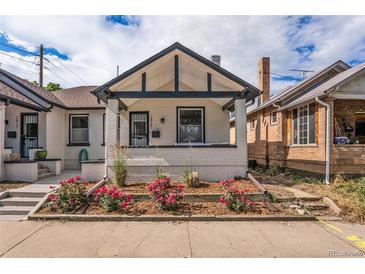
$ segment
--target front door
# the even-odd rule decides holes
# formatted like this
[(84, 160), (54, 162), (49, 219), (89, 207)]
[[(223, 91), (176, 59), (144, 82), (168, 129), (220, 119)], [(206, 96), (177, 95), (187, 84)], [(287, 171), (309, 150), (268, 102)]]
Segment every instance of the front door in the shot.
[(29, 148), (33, 148), (38, 147), (38, 113), (21, 113), (21, 137), (20, 144), (21, 142), (20, 150), (21, 154), (20, 152), (22, 158), (28, 158), (29, 156)]
[(147, 112), (130, 112), (130, 146), (144, 147), (149, 145), (149, 113)]

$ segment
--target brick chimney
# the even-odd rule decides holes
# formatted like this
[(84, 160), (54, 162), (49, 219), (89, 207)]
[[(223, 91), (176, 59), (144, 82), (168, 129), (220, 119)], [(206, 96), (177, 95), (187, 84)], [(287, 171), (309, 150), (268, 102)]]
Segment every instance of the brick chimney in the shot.
[(258, 88), (263, 92), (260, 96), (260, 104), (262, 104), (268, 100), (269, 100), (270, 96), (270, 58), (268, 57), (263, 57), (259, 60), (258, 65)]

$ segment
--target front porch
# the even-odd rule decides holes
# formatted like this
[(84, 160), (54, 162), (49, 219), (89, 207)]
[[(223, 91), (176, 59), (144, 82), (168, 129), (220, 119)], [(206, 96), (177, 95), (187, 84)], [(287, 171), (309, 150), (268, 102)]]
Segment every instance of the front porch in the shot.
[(331, 173), (334, 174), (338, 173), (347, 174), (365, 174), (365, 99), (336, 99), (333, 103), (333, 131), (334, 137), (332, 147), (332, 152)]
[[(136, 175), (153, 177), (157, 166), (175, 177), (179, 177), (188, 166), (194, 170), (198, 171), (201, 179), (211, 181), (218, 181), (224, 178), (236, 176), (246, 177), (247, 167), (246, 120), (245, 99), (236, 99), (234, 103), (240, 128), (236, 132), (236, 144), (230, 144), (229, 114), (228, 110), (223, 110), (222, 105), (205, 98), (193, 99), (174, 99), (167, 98), (151, 99), (143, 99), (123, 110), (119, 109), (119, 99), (108, 99), (106, 112), (105, 145), (105, 170), (107, 175), (112, 176), (113, 159), (115, 146), (121, 146), (126, 147), (127, 161), (132, 177)], [(180, 109), (193, 110), (189, 117), (189, 122), (183, 125)], [(139, 117), (138, 121), (133, 120), (133, 113), (147, 113), (148, 119), (144, 120)], [(202, 113), (195, 111), (199, 109), (203, 109)]]
[[(215, 181), (234, 176), (246, 177), (247, 169), (246, 112), (246, 100), (251, 100), (259, 94), (259, 90), (221, 67), (219, 63), (214, 63), (180, 44), (175, 43), (96, 89), (93, 93), (106, 104), (105, 151), (105, 171), (107, 175), (112, 175), (112, 170), (114, 157), (113, 153), (116, 146), (127, 147), (127, 161), (131, 173), (153, 176), (156, 167), (160, 167), (174, 177), (180, 175), (187, 167), (200, 172), (200, 178), (204, 180)], [(236, 144), (230, 145), (230, 111), (236, 110)]]

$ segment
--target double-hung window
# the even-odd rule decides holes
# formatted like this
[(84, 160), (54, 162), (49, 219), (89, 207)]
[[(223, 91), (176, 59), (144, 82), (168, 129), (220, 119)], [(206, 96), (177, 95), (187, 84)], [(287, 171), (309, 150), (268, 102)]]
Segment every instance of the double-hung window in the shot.
[(70, 115), (70, 143), (73, 144), (88, 144), (89, 142), (89, 119), (88, 115), (74, 114), (75, 115)]
[(177, 137), (178, 135), (177, 142), (180, 143), (205, 143), (204, 136), (204, 108), (202, 107), (184, 108), (186, 107), (178, 107), (177, 112), (178, 124)]
[(292, 144), (297, 145), (315, 144), (315, 105), (313, 102), (312, 104), (301, 106), (292, 110)]

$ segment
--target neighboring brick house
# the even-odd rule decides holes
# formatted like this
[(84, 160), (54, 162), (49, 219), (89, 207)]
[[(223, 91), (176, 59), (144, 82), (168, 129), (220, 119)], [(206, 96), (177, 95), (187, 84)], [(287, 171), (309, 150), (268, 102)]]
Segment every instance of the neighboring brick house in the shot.
[[(352, 67), (341, 61), (336, 62), (310, 77), (269, 97), (270, 85), (268, 80), (270, 75), (269, 58), (263, 58), (259, 64), (259, 87), (263, 92), (256, 107), (248, 108), (247, 135), (249, 160), (254, 160), (258, 165), (265, 166), (277, 165), (301, 171), (319, 174), (326, 174), (326, 159), (330, 159), (327, 166), (329, 170), (327, 175), (339, 173), (344, 174), (365, 174), (365, 63)], [(329, 104), (329, 136), (328, 149), (329, 157), (326, 157), (326, 104)]]

